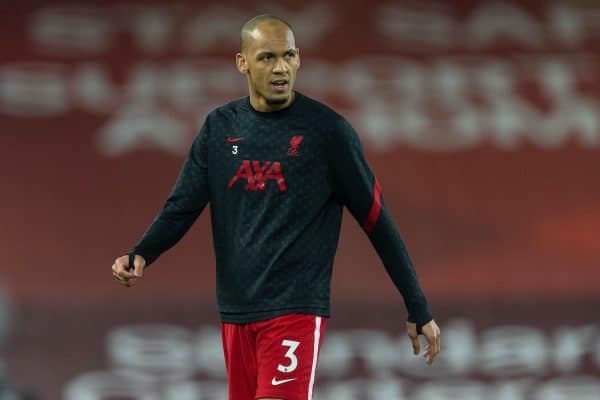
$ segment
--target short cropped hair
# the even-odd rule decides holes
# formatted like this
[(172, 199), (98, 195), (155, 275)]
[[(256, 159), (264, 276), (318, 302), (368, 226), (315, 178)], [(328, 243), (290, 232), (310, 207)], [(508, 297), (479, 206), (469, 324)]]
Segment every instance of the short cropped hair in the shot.
[(249, 36), (251, 31), (255, 29), (258, 24), (263, 22), (270, 23), (281, 23), (288, 27), (293, 35), (293, 28), (288, 22), (281, 18), (270, 14), (263, 14), (254, 17), (246, 22), (243, 26), (240, 33), (240, 48), (242, 52), (246, 49)]

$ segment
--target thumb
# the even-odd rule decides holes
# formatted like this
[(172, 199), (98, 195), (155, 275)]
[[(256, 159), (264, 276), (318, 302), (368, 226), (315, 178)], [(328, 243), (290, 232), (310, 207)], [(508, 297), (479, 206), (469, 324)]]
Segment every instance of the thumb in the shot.
[(414, 355), (418, 355), (420, 352), (420, 344), (418, 338), (418, 336), (410, 336), (410, 341), (411, 339), (413, 349), (413, 353)]
[(135, 256), (134, 265), (134, 275), (137, 277), (142, 277), (143, 269), (145, 264), (145, 260), (141, 257), (137, 255)]

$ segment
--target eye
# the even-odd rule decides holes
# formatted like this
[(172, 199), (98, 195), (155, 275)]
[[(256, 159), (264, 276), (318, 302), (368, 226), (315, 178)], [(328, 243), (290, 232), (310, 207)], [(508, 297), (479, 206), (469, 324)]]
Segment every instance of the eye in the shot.
[(260, 57), (261, 62), (262, 61), (270, 61), (272, 59), (272, 55), (268, 54), (266, 54)]
[(288, 59), (294, 58), (295, 56), (295, 52), (291, 51), (285, 54), (285, 57)]

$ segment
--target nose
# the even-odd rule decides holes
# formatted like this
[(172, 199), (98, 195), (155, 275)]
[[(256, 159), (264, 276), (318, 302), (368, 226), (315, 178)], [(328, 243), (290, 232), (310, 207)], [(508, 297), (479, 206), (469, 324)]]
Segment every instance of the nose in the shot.
[(288, 66), (286, 61), (282, 58), (277, 58), (277, 60), (274, 66), (273, 71), (275, 73), (284, 73), (288, 71)]

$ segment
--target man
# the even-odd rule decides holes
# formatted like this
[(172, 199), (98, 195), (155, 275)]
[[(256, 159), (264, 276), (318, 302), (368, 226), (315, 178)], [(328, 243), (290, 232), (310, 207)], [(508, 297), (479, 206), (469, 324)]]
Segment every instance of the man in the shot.
[(300, 61), (291, 27), (284, 21), (271, 15), (261, 15), (247, 22), (241, 32), (241, 51), (236, 56), (237, 69), (248, 78), (249, 96), (220, 107), (210, 113), (192, 146), (175, 186), (162, 211), (129, 254), (117, 258), (112, 267), (115, 278), (128, 287), (142, 276), (142, 271), (185, 234), (209, 201), (217, 267), (217, 297), (222, 320), (222, 335), (229, 385), (229, 400), (303, 400), (312, 398), (316, 365), (329, 311), (330, 284), (333, 260), (338, 242), (343, 206), (347, 207), (364, 229), (405, 301), (409, 313), (408, 332), (416, 355), (420, 350), (418, 334), (422, 333), (429, 343), (425, 355), (428, 364), (432, 363), (440, 348), (440, 330), (431, 316), (406, 249), (381, 196), (380, 186), (366, 163), (357, 134), (345, 119), (326, 106), (292, 90)]

